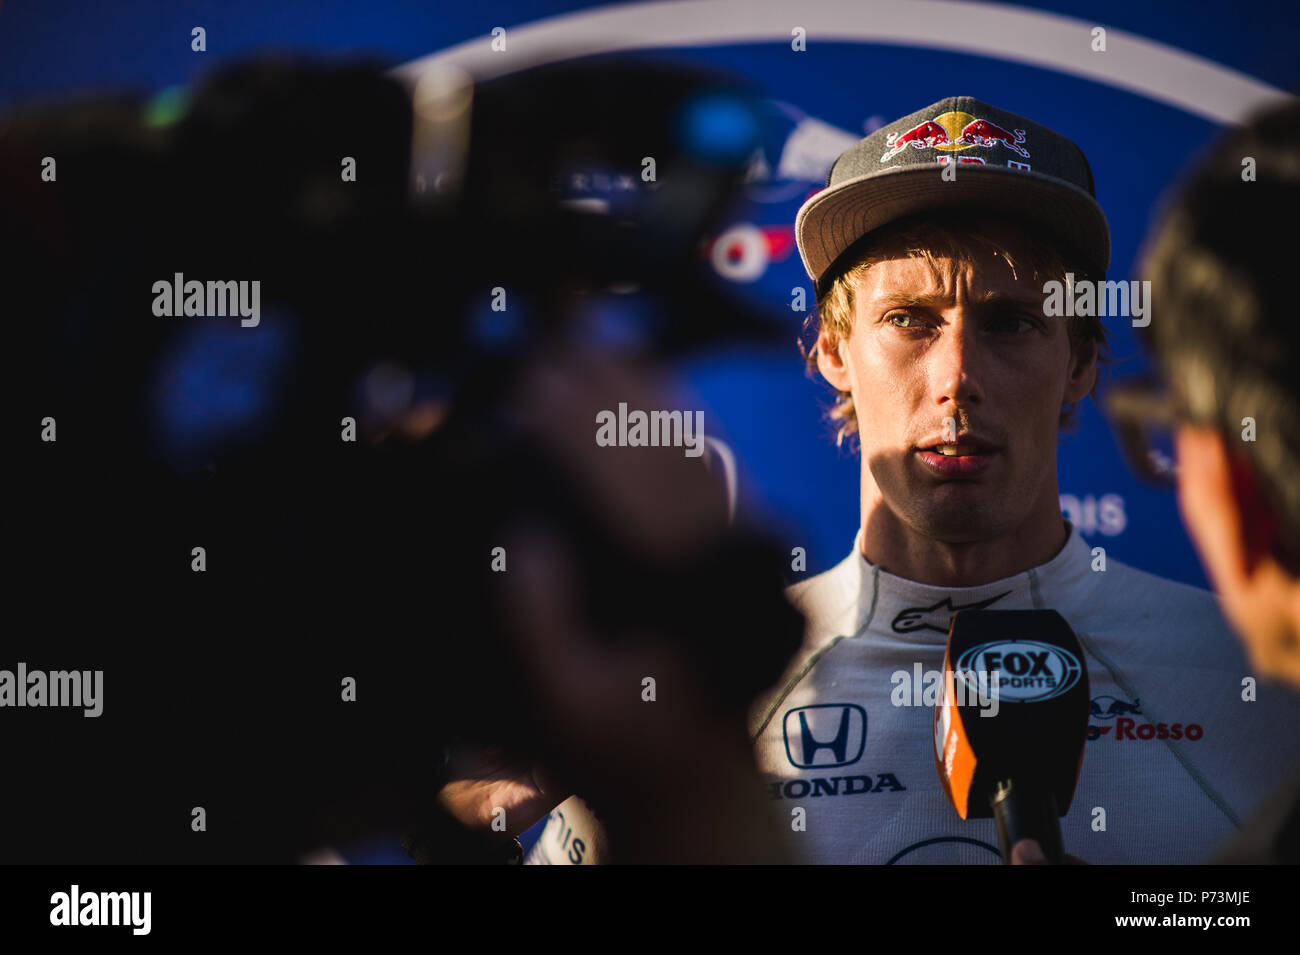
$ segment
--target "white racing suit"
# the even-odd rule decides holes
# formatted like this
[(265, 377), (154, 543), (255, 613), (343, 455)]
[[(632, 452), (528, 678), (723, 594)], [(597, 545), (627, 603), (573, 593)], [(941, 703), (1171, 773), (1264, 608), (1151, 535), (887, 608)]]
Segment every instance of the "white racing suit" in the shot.
[[(779, 684), (755, 702), (751, 722), (757, 765), (798, 859), (818, 863), (998, 863), (1000, 858), (993, 819), (962, 820), (948, 801), (935, 771), (932, 697), (913, 685), (942, 670), (950, 616), (960, 609), (1054, 609), (1072, 626), (1085, 652), (1091, 702), (1088, 740), (1074, 799), (1061, 822), (1064, 851), (1092, 864), (1188, 864), (1206, 861), (1300, 760), (1300, 698), (1280, 686), (1256, 681), (1212, 594), (1131, 568), (1092, 550), (1074, 528), (1063, 550), (1043, 565), (993, 583), (962, 588), (923, 585), (891, 575), (866, 560), (857, 547), (835, 568), (789, 588), (788, 596), (807, 618), (806, 639)], [(580, 799), (558, 806), (526, 862), (600, 863), (604, 837)]]

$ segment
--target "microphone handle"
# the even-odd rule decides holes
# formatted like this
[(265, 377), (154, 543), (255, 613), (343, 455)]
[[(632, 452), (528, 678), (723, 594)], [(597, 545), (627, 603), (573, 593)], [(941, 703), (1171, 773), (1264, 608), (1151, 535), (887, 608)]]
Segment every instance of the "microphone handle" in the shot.
[(1003, 861), (1009, 865), (1012, 847), (1021, 839), (1030, 838), (1039, 843), (1049, 864), (1062, 864), (1064, 857), (1058, 810), (1050, 788), (1035, 786), (1029, 783), (1008, 779), (996, 784), (989, 800), (995, 819)]

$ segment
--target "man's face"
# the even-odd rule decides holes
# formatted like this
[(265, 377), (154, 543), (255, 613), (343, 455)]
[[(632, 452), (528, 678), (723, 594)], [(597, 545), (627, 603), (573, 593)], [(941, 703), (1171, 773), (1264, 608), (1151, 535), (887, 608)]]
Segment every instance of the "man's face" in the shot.
[(852, 391), (865, 464), (890, 513), (918, 534), (951, 543), (985, 540), (1012, 532), (1026, 522), (1059, 515), (1055, 469), (1056, 440), (1062, 404), (1085, 397), (1096, 379), (1095, 348), (1080, 348), (1078, 358), (1072, 355), (1064, 319), (1044, 316), (1042, 281), (1016, 280), (1004, 261), (990, 256), (985, 265), (938, 258), (933, 271), (924, 258), (891, 258), (870, 268), (858, 285), (851, 333), (821, 370), (835, 386)]

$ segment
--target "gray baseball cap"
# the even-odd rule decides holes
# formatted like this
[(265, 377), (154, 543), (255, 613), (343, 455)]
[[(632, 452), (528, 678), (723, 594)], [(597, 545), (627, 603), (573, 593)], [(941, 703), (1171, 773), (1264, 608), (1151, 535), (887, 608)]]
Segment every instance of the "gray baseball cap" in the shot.
[[(969, 209), (974, 222), (980, 214), (995, 214), (1022, 221), (1059, 242), (1089, 274), (1101, 279), (1109, 266), (1110, 244), (1107, 221), (1096, 199), (1091, 169), (1081, 149), (1069, 139), (1037, 123), (970, 97), (950, 97), (884, 126), (842, 153), (832, 165), (825, 187), (802, 204), (795, 221), (796, 240), (805, 267), (820, 298), (847, 262), (852, 247), (868, 234), (902, 218), (924, 212)], [(958, 162), (953, 180), (942, 179), (942, 163)]]

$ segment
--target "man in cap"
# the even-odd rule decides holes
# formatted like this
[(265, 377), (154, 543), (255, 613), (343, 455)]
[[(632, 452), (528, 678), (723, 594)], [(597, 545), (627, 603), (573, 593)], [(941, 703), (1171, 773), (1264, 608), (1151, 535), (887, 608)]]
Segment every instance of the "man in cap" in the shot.
[(839, 395), (831, 415), (861, 451), (861, 520), (852, 552), (834, 568), (792, 588), (792, 598), (808, 619), (807, 641), (781, 685), (755, 708), (756, 755), (773, 799), (803, 817), (794, 841), (805, 860), (840, 863), (996, 863), (1000, 853), (992, 819), (962, 820), (947, 801), (933, 761), (933, 707), (951, 616), (958, 609), (1055, 609), (1073, 627), (1085, 652), (1092, 712), (1077, 790), (1061, 826), (1066, 853), (1096, 863), (1188, 863), (1203, 860), (1278, 778), (1278, 749), (1297, 752), (1296, 741), (1279, 733), (1276, 707), (1243, 698), (1243, 679), (1251, 675), (1208, 592), (1132, 569), (1090, 547), (1060, 515), (1056, 469), (1056, 439), (1074, 404), (1092, 393), (1106, 344), (1098, 315), (1057, 316), (1046, 303), (1049, 286), (1102, 282), (1109, 263), (1109, 235), (1085, 155), (1072, 141), (1038, 124), (971, 98), (955, 96), (885, 126), (844, 152), (831, 168), (826, 187), (803, 204), (795, 224), (800, 253), (818, 294), (818, 338), (809, 360)]
[[(836, 159), (824, 188), (805, 203), (796, 220), (797, 244), (818, 296), (818, 338), (808, 360), (839, 394), (831, 416), (861, 450), (861, 520), (851, 553), (833, 569), (792, 587), (789, 595), (808, 620), (805, 642), (783, 679), (754, 705), (750, 730), (767, 793), (801, 861), (837, 863), (988, 863), (1001, 858), (992, 820), (962, 820), (948, 802), (933, 765), (933, 708), (951, 615), (961, 609), (1055, 609), (1072, 625), (1085, 651), (1093, 709), (1079, 784), (1062, 826), (1065, 851), (1092, 863), (1199, 862), (1279, 778), (1300, 747), (1276, 733), (1282, 719), (1272, 701), (1243, 699), (1242, 681), (1251, 675), (1208, 592), (1131, 569), (1091, 548), (1060, 514), (1056, 472), (1056, 437), (1075, 404), (1093, 392), (1106, 331), (1096, 315), (1055, 316), (1045, 305), (1048, 282), (1101, 282), (1109, 265), (1109, 236), (1085, 156), (1073, 142), (1041, 125), (968, 97), (944, 100), (875, 131)], [(602, 862), (600, 827), (575, 796), (554, 811), (529, 861)]]

